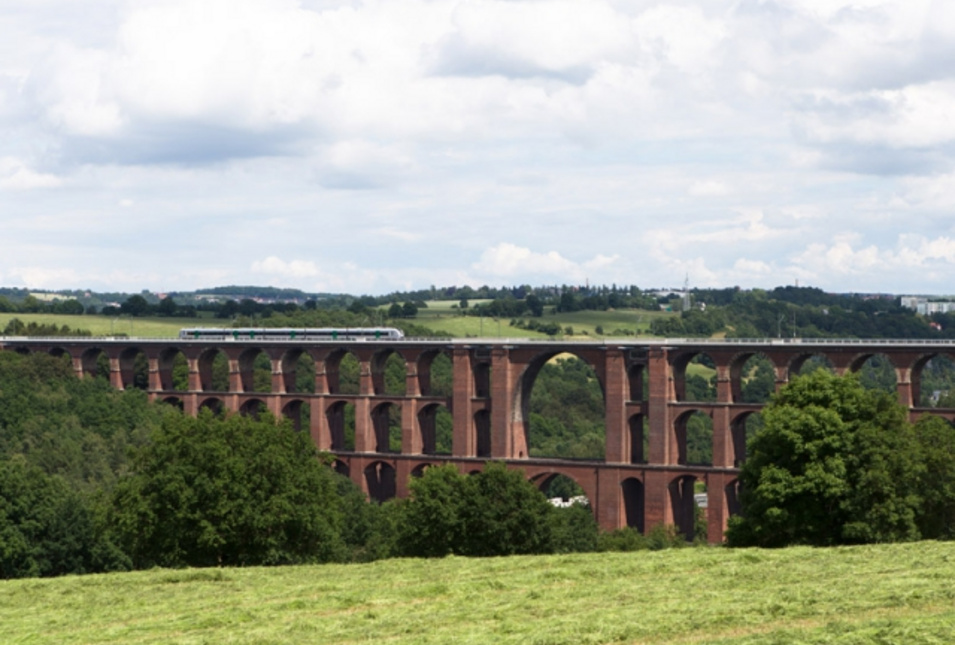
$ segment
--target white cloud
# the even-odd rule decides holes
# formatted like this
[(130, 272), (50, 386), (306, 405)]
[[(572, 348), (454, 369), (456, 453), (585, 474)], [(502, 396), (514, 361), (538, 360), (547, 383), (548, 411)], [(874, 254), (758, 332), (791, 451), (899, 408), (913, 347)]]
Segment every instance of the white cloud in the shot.
[(545, 278), (570, 282), (579, 282), (587, 279), (588, 269), (601, 269), (613, 264), (619, 258), (600, 255), (582, 263), (575, 262), (564, 257), (556, 251), (540, 253), (527, 248), (504, 242), (483, 251), (478, 261), (471, 265), (472, 271), (481, 276), (519, 280), (521, 276), (533, 276), (537, 279)]
[(47, 188), (59, 186), (62, 182), (60, 178), (54, 175), (37, 172), (29, 168), (20, 160), (13, 157), (2, 157), (0, 161), (0, 190), (28, 190), (40, 188)]
[(319, 275), (320, 271), (315, 263), (311, 261), (296, 260), (288, 261), (283, 260), (275, 256), (270, 256), (262, 260), (258, 260), (252, 263), (251, 270), (254, 273), (283, 278), (309, 278)]

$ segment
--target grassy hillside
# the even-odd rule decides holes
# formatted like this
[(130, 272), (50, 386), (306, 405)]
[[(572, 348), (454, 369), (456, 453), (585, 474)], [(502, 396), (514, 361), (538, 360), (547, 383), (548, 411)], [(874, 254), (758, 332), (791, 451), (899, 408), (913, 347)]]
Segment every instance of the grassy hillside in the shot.
[(113, 318), (95, 315), (30, 314), (26, 313), (0, 313), (0, 330), (6, 327), (11, 319), (17, 318), (27, 324), (34, 322), (47, 325), (54, 324), (61, 326), (65, 325), (73, 329), (88, 330), (95, 336), (124, 335), (132, 337), (160, 338), (165, 337), (176, 337), (182, 327), (215, 326), (222, 321), (187, 318)]
[(261, 569), (156, 570), (136, 573), (0, 582), (0, 619), (5, 643), (445, 643), (906, 643), (946, 643), (955, 636), (955, 543), (926, 543), (830, 549), (794, 548), (770, 551), (706, 548), (669, 551), (487, 559), (393, 560), (369, 564)]

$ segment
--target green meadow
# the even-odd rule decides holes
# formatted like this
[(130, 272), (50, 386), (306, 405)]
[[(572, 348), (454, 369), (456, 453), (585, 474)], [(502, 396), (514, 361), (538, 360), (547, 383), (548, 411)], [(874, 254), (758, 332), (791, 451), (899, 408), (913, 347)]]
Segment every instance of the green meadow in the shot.
[[(120, 335), (149, 338), (176, 337), (182, 327), (218, 326), (226, 322), (209, 319), (181, 318), (139, 318), (52, 314), (0, 313), (0, 331), (15, 317), (26, 323), (66, 325), (73, 329), (88, 330), (95, 336)], [(573, 327), (574, 335), (562, 335), (563, 340), (588, 340), (615, 337), (626, 338), (647, 335), (652, 318), (675, 315), (671, 313), (627, 310), (601, 312), (585, 311), (553, 315), (548, 313), (538, 320), (545, 322), (557, 322), (562, 328)], [(548, 338), (544, 333), (510, 326), (510, 319), (485, 318), (461, 315), (460, 309), (451, 308), (451, 301), (428, 302), (428, 308), (420, 310), (416, 322), (437, 332), (445, 332), (455, 337)], [(604, 334), (598, 334), (596, 327), (601, 327)], [(633, 335), (625, 335), (618, 330), (625, 330)]]
[(140, 318), (122, 317), (114, 318), (96, 315), (30, 314), (32, 313), (0, 313), (0, 330), (6, 327), (11, 319), (16, 318), (26, 323), (65, 325), (73, 329), (90, 331), (94, 336), (124, 335), (131, 337), (157, 338), (178, 336), (180, 329), (184, 327), (207, 326), (216, 326), (215, 321), (192, 318)]
[(0, 620), (3, 643), (57, 644), (102, 643), (262, 644), (267, 643), (535, 643), (539, 644), (624, 643), (632, 644), (733, 643), (906, 644), (951, 643), (955, 636), (955, 543), (922, 543), (817, 549), (803, 547), (774, 550), (699, 548), (666, 551), (472, 559), (451, 557), (437, 560), (396, 559), (365, 564), (268, 568), (168, 570), (0, 582)]
[[(648, 336), (651, 321), (655, 318), (679, 315), (661, 311), (629, 310), (588, 311), (552, 314), (552, 308), (547, 308), (545, 314), (537, 320), (541, 322), (557, 322), (562, 328), (573, 327), (573, 336), (563, 335), (564, 339), (596, 339), (609, 337)], [(419, 310), (416, 322), (432, 329), (460, 337), (545, 338), (546, 334), (510, 326), (510, 319), (504, 318), (479, 317), (463, 315), (456, 302), (448, 301), (427, 301), (428, 307)], [(472, 306), (487, 301), (470, 301)], [(598, 334), (597, 327), (602, 329), (603, 334)]]

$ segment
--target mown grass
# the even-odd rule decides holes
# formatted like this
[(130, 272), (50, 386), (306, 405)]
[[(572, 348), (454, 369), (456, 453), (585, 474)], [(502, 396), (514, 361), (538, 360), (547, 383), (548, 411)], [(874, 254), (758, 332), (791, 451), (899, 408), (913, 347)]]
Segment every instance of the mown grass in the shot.
[(208, 570), (167, 570), (0, 583), (0, 621), (4, 643), (536, 643), (540, 644), (615, 643), (949, 643), (955, 636), (955, 543), (924, 543), (828, 549), (795, 548), (772, 551), (702, 548), (671, 551), (482, 559), (392, 560), (368, 564)]

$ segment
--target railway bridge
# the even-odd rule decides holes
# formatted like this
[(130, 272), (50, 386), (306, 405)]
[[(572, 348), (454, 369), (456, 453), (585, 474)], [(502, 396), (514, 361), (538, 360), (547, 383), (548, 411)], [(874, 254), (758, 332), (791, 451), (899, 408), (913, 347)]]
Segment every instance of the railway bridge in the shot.
[[(152, 398), (178, 405), (193, 415), (203, 407), (249, 414), (265, 408), (309, 431), (317, 447), (335, 455), (335, 467), (377, 500), (406, 495), (409, 480), (431, 465), (450, 463), (466, 474), (481, 469), (487, 460), (502, 460), (542, 487), (559, 474), (571, 478), (583, 489), (599, 524), (607, 530), (628, 526), (644, 531), (659, 523), (672, 524), (692, 536), (697, 512), (693, 492), (705, 485), (707, 539), (721, 542), (729, 515), (738, 510), (738, 467), (745, 458), (746, 422), (763, 404), (744, 401), (743, 392), (756, 356), (771, 363), (777, 390), (809, 360), (824, 361), (837, 373), (857, 370), (876, 354), (887, 361), (895, 375), (898, 398), (914, 418), (930, 412), (952, 420), (955, 412), (922, 406), (921, 377), (928, 362), (939, 356), (955, 357), (955, 344), (943, 341), (785, 339), (740, 340), (668, 339), (664, 340), (542, 341), (507, 339), (412, 339), (349, 341), (246, 338), (196, 339), (88, 338), (0, 338), (0, 350), (68, 355), (77, 377), (87, 378), (106, 371), (114, 388), (144, 387)], [(604, 395), (605, 455), (600, 461), (535, 458), (528, 450), (530, 392), (541, 369), (549, 360), (569, 353), (590, 365)], [(712, 460), (694, 464), (687, 443), (688, 419), (698, 414), (710, 419)], [(692, 400), (687, 385), (690, 364), (703, 355), (715, 375), (715, 397), (707, 401)], [(384, 364), (394, 355), (404, 362), (404, 391), (387, 391)], [(450, 452), (437, 450), (435, 427), (438, 414), (450, 415), (452, 430)], [(346, 388), (340, 370), (345, 356), (352, 355), (359, 365), (357, 387)], [(450, 368), (450, 382), (437, 386), (432, 369), (441, 361)], [(400, 423), (400, 448), (389, 444), (389, 424)], [(354, 412), (354, 438), (346, 437), (346, 413)], [(314, 369), (303, 387), (300, 367), (308, 362)], [(256, 378), (256, 365), (268, 364), (266, 379)], [(225, 373), (217, 380), (213, 372), (217, 355)]]

